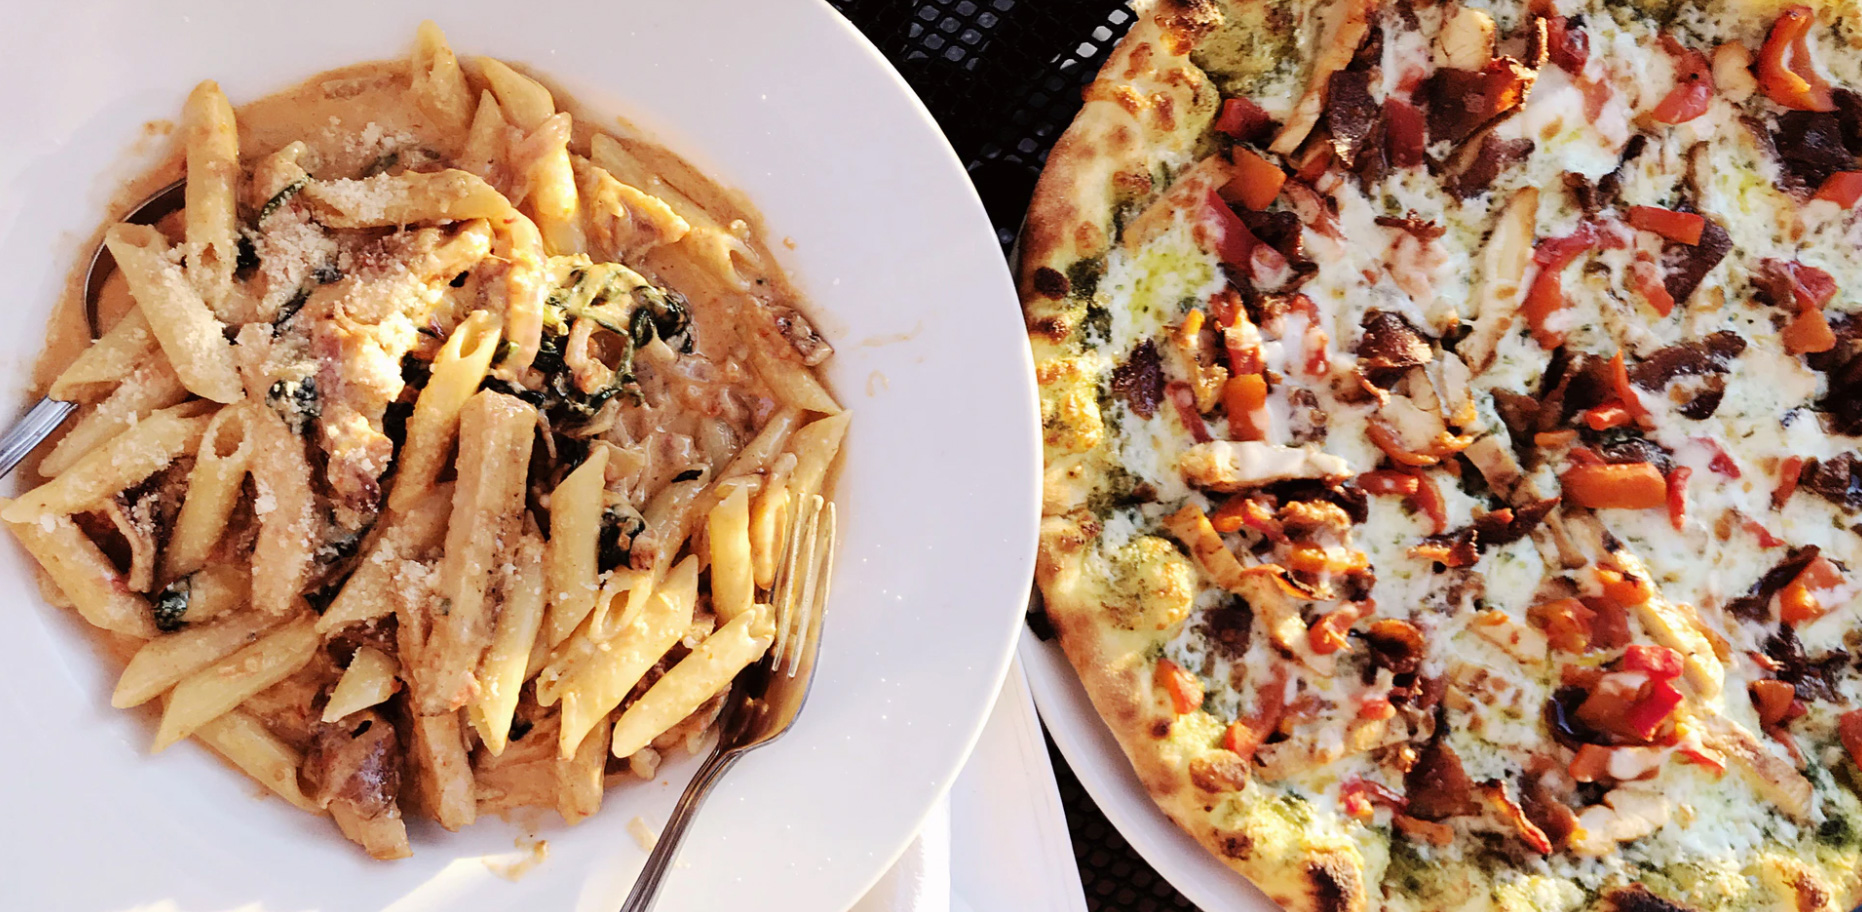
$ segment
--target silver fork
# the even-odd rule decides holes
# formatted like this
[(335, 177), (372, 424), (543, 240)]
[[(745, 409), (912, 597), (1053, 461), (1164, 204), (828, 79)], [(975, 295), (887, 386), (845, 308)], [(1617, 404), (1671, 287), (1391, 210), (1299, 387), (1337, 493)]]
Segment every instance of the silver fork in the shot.
[(775, 641), (763, 659), (740, 673), (722, 716), (719, 741), (685, 789), (620, 912), (648, 912), (689, 826), (716, 781), (747, 753), (775, 741), (788, 731), (809, 695), (832, 569), (836, 530), (836, 508), (819, 496), (811, 496), (798, 507), (771, 591), (777, 626)]
[[(33, 450), (61, 425), (77, 407), (77, 403), (43, 397), (0, 436), (0, 478), (4, 478)], [(165, 186), (137, 205), (121, 221), (133, 224), (154, 224), (184, 206), (185, 179)], [(102, 281), (114, 267), (114, 260), (101, 242), (94, 252), (86, 275), (84, 303), (90, 336), (94, 339), (100, 335), (97, 300)]]

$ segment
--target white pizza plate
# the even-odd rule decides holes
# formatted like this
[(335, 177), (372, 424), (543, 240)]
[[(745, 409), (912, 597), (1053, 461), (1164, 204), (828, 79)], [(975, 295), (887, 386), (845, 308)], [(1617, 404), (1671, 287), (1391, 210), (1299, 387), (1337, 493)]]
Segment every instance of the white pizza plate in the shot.
[[(48, 310), (88, 235), (123, 180), (151, 162), (167, 141), (144, 124), (174, 118), (195, 82), (214, 77), (236, 103), (286, 88), (326, 68), (404, 54), (423, 15), (437, 15), (461, 54), (493, 54), (537, 67), (594, 111), (626, 117), (757, 203), (776, 248), (838, 350), (828, 375), (855, 417), (838, 489), (844, 542), (812, 700), (789, 738), (748, 758), (723, 781), (690, 834), (659, 909), (836, 911), (852, 904), (888, 867), (955, 776), (983, 724), (1011, 657), (1031, 570), (1038, 503), (1038, 443), (1030, 360), (1009, 279), (981, 204), (931, 118), (875, 50), (819, 0), (515, 4), (473, 0), (421, 5), (344, 0), (289, 4), (112, 1), (14, 4), (0, 45), (0, 84), (7, 87), (0, 155), (0, 266), (11, 316), (0, 344), (0, 401), (19, 404)], [(151, 757), (152, 720), (109, 708), (113, 676), (73, 616), (47, 607), (36, 594), (21, 550), (0, 542), (0, 719), (10, 733), (0, 757), (0, 904), (10, 910), (334, 910), (568, 910), (610, 912), (645, 861), (628, 822), (660, 826), (695, 761), (670, 764), (655, 781), (612, 790), (598, 817), (569, 829), (551, 813), (509, 822), (490, 819), (457, 834), (417, 825), (412, 860), (374, 863), (322, 821), (269, 798), (192, 743)], [(512, 881), (493, 870), (524, 857), (531, 837), (548, 841), (548, 859)]]
[(1155, 805), (1110, 731), (1102, 721), (1056, 640), (1043, 641), (1024, 631), (1019, 652), (1042, 722), (1086, 792), (1133, 849), (1179, 892), (1205, 912), (1280, 912), (1280, 908), (1244, 877), (1230, 869), (1175, 824)]

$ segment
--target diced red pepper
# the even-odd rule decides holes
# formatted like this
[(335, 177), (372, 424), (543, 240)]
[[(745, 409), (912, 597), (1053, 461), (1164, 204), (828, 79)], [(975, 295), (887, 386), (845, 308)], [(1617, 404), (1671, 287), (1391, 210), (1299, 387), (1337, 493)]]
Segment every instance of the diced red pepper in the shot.
[(1686, 500), (1686, 489), (1693, 470), (1683, 465), (1672, 470), (1667, 477), (1667, 504), (1671, 526), (1678, 531), (1682, 530), (1685, 522)]
[(1571, 465), (1560, 477), (1565, 499), (1574, 505), (1594, 509), (1651, 509), (1665, 507), (1667, 500), (1667, 486), (1665, 478), (1654, 465), (1645, 462), (1623, 464)]
[(1567, 303), (1563, 293), (1560, 272), (1579, 255), (1595, 246), (1597, 237), (1594, 227), (1587, 222), (1571, 235), (1543, 239), (1535, 247), (1533, 258), (1540, 270), (1528, 290), (1522, 309), (1536, 341), (1545, 349), (1554, 349), (1563, 342), (1564, 333), (1548, 326), (1551, 317), (1564, 309)]
[(1815, 14), (1809, 6), (1799, 5), (1787, 9), (1774, 24), (1759, 54), (1757, 73), (1761, 89), (1768, 98), (1784, 107), (1800, 110), (1826, 112), (1836, 110), (1831, 85), (1815, 70), (1807, 37), (1815, 24)]
[(1641, 401), (1640, 395), (1631, 383), (1627, 373), (1625, 355), (1620, 348), (1609, 364), (1613, 390), (1625, 409), (1639, 422), (1649, 417), (1650, 413)]
[(1652, 680), (1645, 695), (1629, 708), (1623, 719), (1624, 728), (1638, 739), (1644, 741), (1651, 740), (1684, 699), (1684, 695), (1667, 680)]
[(1817, 556), (1779, 593), (1780, 617), (1783, 622), (1793, 624), (1807, 622), (1822, 616), (1826, 610), (1818, 595), (1842, 584), (1844, 578), (1839, 568), (1825, 557)]
[(1862, 708), (1846, 712), (1839, 717), (1837, 728), (1839, 738), (1853, 761), (1862, 765)]
[(1399, 168), (1418, 167), (1426, 162), (1426, 125), (1422, 114), (1415, 106), (1392, 97), (1384, 103), (1385, 148), (1391, 165)]
[(1716, 473), (1732, 479), (1737, 479), (1743, 476), (1737, 464), (1713, 439), (1704, 437), (1697, 437), (1692, 439), (1712, 452), (1712, 456), (1709, 462), (1709, 469)]
[(1325, 613), (1308, 628), (1309, 645), (1314, 653), (1321, 655), (1331, 654), (1345, 649), (1348, 644), (1346, 633), (1362, 614), (1354, 607), (1348, 606)]
[(1789, 683), (1773, 679), (1754, 681), (1749, 687), (1749, 695), (1758, 715), (1762, 727), (1769, 728), (1787, 720), (1796, 701), (1795, 688)]
[(1278, 726), (1285, 709), (1284, 671), (1276, 669), (1275, 673), (1257, 693), (1259, 704), (1254, 712), (1232, 722), (1225, 731), (1223, 741), (1224, 747), (1245, 759), (1251, 759), (1259, 748)]
[(1685, 761), (1706, 767), (1717, 776), (1725, 772), (1726, 766), (1720, 757), (1690, 747), (1682, 746), (1677, 749), (1677, 754)]
[(1429, 475), (1421, 471), (1412, 472), (1418, 483), (1417, 491), (1410, 499), (1412, 506), (1431, 520), (1433, 534), (1442, 534), (1448, 526), (1445, 501), (1438, 487)]
[(1692, 120), (1707, 112), (1714, 88), (1711, 76), (1711, 67), (1705, 55), (1697, 50), (1684, 46), (1667, 34), (1662, 34), (1661, 42), (1675, 60), (1676, 86), (1656, 105), (1651, 116), (1658, 122), (1677, 124)]
[(1586, 424), (1594, 431), (1602, 431), (1625, 426), (1631, 423), (1633, 419), (1628, 410), (1619, 402), (1610, 402), (1585, 411), (1584, 418)]
[(1398, 471), (1385, 469), (1367, 472), (1358, 476), (1357, 483), (1367, 493), (1373, 495), (1391, 495), (1407, 497), (1416, 493), (1419, 487), (1419, 481), (1416, 475)]
[(1203, 419), (1196, 406), (1195, 394), (1188, 384), (1182, 381), (1172, 381), (1166, 385), (1166, 394), (1178, 414), (1179, 418), (1197, 442), (1210, 442), (1212, 438)]
[(1279, 167), (1252, 150), (1238, 146), (1232, 151), (1233, 176), (1221, 190), (1220, 195), (1253, 210), (1264, 210), (1277, 198), (1287, 176)]
[(1547, 20), (1548, 56), (1553, 63), (1573, 75), (1581, 73), (1587, 63), (1589, 54), (1588, 33), (1581, 27), (1573, 26), (1569, 17), (1551, 16)]
[(1653, 589), (1645, 580), (1608, 568), (1598, 568), (1596, 572), (1606, 598), (1622, 607), (1636, 607), (1646, 603), (1653, 597)]
[(1372, 696), (1364, 699), (1360, 704), (1357, 715), (1359, 719), (1374, 720), (1388, 719), (1394, 717), (1396, 709), (1387, 696)]
[(1167, 658), (1159, 658), (1153, 678), (1155, 684), (1169, 695), (1175, 712), (1180, 715), (1194, 711), (1201, 706), (1204, 696), (1204, 687), (1194, 676)]
[(1272, 415), (1266, 410), (1267, 390), (1265, 378), (1260, 374), (1245, 374), (1231, 377), (1224, 383), (1223, 398), (1228, 419), (1231, 439), (1239, 441), (1258, 441), (1268, 439)]
[(1842, 208), (1853, 208), (1862, 197), (1862, 171), (1845, 171), (1833, 174), (1823, 182), (1815, 194), (1814, 199), (1833, 201)]
[(1772, 495), (1772, 502), (1774, 509), (1781, 509), (1795, 491), (1804, 462), (1804, 457), (1794, 455), (1785, 458), (1781, 461), (1779, 471), (1779, 482)]
[(1800, 309), (1822, 308), (1833, 298), (1837, 289), (1836, 284), (1830, 273), (1817, 267), (1795, 262), (1786, 265), (1792, 280), (1792, 292), (1794, 301)]
[(1666, 287), (1660, 266), (1651, 259), (1639, 257), (1630, 265), (1628, 276), (1633, 288), (1659, 316), (1667, 316), (1674, 310), (1676, 302)]
[(1261, 243), (1215, 190), (1211, 189), (1207, 193), (1200, 215), (1200, 235), (1213, 253), (1225, 264), (1252, 273), (1252, 252)]
[(1706, 221), (1698, 213), (1682, 212), (1653, 206), (1632, 206), (1628, 214), (1628, 222), (1634, 228), (1653, 232), (1669, 240), (1688, 245), (1698, 245)]
[(1214, 124), (1214, 129), (1242, 141), (1259, 138), (1272, 123), (1272, 119), (1264, 109), (1249, 99), (1242, 97), (1224, 99), (1222, 108)]
[(1675, 679), (1683, 673), (1683, 658), (1678, 651), (1665, 646), (1638, 644), (1632, 644), (1626, 647), (1622, 665), (1625, 670), (1642, 672), (1657, 680)]
[(1772, 534), (1765, 526), (1755, 519), (1749, 516), (1742, 516), (1742, 526), (1756, 537), (1761, 548), (1766, 549), (1772, 549), (1782, 547), (1786, 542)]
[(1837, 340), (1821, 309), (1807, 307), (1790, 319), (1780, 333), (1780, 340), (1787, 354), (1815, 354), (1829, 351), (1834, 348)]

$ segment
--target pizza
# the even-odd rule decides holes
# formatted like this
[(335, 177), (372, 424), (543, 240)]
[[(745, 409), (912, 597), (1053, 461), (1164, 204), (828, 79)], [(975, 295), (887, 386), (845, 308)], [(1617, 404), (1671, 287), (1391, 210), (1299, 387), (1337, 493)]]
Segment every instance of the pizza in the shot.
[(1862, 6), (1651, 0), (1323, 0), (1154, 0), (1138, 14), (1048, 160), (1022, 234), (1017, 276), (1040, 389), (1046, 469), (1038, 579), (1043, 611), (1086, 689), (1157, 805), (1203, 845), (1288, 910), (1848, 910), (1862, 894), (1862, 599), (1862, 60)]

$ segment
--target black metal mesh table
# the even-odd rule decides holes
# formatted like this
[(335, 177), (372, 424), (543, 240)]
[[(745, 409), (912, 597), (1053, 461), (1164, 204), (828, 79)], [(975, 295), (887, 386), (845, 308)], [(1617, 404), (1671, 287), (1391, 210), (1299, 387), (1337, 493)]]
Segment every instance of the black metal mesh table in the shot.
[[(829, 0), (874, 42), (923, 100), (965, 164), (1006, 252), (1010, 248), (1050, 147), (1081, 106), (1081, 91), (1133, 20), (1131, 12), (1119, 0)], [(1075, 855), (1091, 912), (1163, 912), (1196, 908), (1148, 866), (1103, 816), (1050, 743)]]

